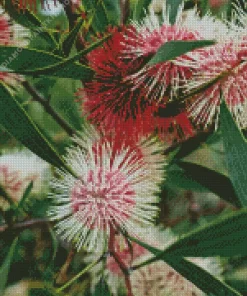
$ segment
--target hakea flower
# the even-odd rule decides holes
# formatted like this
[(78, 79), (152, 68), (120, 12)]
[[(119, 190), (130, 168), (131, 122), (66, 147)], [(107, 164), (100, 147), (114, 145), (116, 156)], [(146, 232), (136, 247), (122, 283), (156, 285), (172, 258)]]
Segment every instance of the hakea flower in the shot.
[[(149, 66), (147, 62), (165, 42), (176, 40), (199, 40), (204, 39), (203, 33), (203, 26), (200, 27), (200, 32), (191, 29), (189, 25), (186, 28), (186, 23), (192, 23), (183, 19), (181, 6), (175, 24), (171, 25), (169, 21), (169, 13), (164, 9), (163, 14), (164, 24), (160, 25), (158, 17), (153, 12), (140, 23), (134, 23), (124, 28), (113, 30), (111, 38), (100, 47), (96, 48), (87, 55), (90, 67), (96, 72), (93, 81), (86, 83), (84, 89), (78, 92), (78, 97), (84, 100), (83, 108), (89, 119), (93, 122), (103, 127), (104, 129), (125, 132), (129, 137), (138, 138), (139, 135), (147, 135), (152, 133), (156, 130), (161, 137), (165, 139), (165, 136), (173, 126), (180, 127), (183, 131), (185, 138), (193, 135), (193, 128), (189, 121), (185, 111), (177, 111), (176, 115), (172, 115), (161, 118), (155, 115), (161, 106), (166, 106), (168, 101), (170, 102), (171, 98), (176, 99), (181, 85), (191, 77), (192, 73), (189, 67), (177, 64), (171, 61)], [(207, 16), (208, 21), (203, 23), (207, 26), (211, 17)], [(188, 55), (186, 54), (183, 57), (185, 60)], [(184, 129), (184, 121), (186, 126)]]
[[(49, 175), (49, 168), (48, 164), (33, 154), (28, 152), (16, 152), (12, 153), (4, 154), (0, 156), (0, 185), (6, 192), (11, 199), (16, 203), (20, 200), (23, 195), (25, 190), (30, 183), (33, 182), (32, 194), (37, 194), (41, 193), (46, 185), (47, 180)], [(1, 198), (0, 207), (5, 209), (8, 208), (8, 203)]]
[(185, 60), (182, 64), (185, 64), (194, 69), (194, 76), (186, 85), (187, 92), (189, 93), (206, 85), (209, 85), (205, 90), (201, 91), (190, 100), (188, 102), (188, 112), (193, 120), (197, 123), (205, 126), (206, 128), (214, 122), (216, 127), (218, 126), (221, 99), (223, 97), (240, 128), (245, 128), (247, 123), (246, 113), (247, 101), (246, 102), (247, 92), (246, 82), (247, 74), (247, 38), (243, 37), (242, 39), (235, 41), (231, 39), (227, 42), (215, 46), (202, 51), (198, 51), (191, 56), (192, 61)]
[[(28, 31), (21, 26), (17, 24), (13, 24), (9, 17), (4, 11), (0, 4), (0, 46), (23, 46), (27, 45)], [(21, 75), (17, 75), (13, 73), (4, 72), (0, 72), (0, 81), (2, 81), (11, 86), (16, 86), (16, 83), (22, 81)], [(5, 62), (0, 66), (4, 67)]]
[(139, 226), (152, 224), (157, 212), (157, 207), (158, 197), (156, 194), (158, 190), (158, 183), (162, 181), (163, 172), (161, 168), (164, 162), (163, 158), (160, 153), (155, 153), (155, 151), (160, 149), (158, 144), (147, 142), (135, 145), (129, 144), (127, 140), (112, 139), (106, 136), (102, 138), (93, 130), (88, 133), (86, 140), (75, 138), (75, 147), (68, 149), (68, 153), (65, 159), (78, 177), (72, 176), (71, 174), (60, 171), (57, 172), (60, 177), (54, 180), (51, 185), (54, 191), (51, 195), (54, 203), (49, 212), (50, 219), (58, 221), (56, 228), (58, 234), (63, 239), (74, 243), (78, 250), (84, 247), (91, 251), (96, 249), (101, 250), (107, 248), (107, 243), (111, 231), (116, 230), (129, 233), (133, 235)]
[(179, 295), (188, 296), (200, 296), (205, 295), (198, 288), (182, 276), (166, 263), (162, 261), (158, 261), (140, 268), (132, 273), (131, 276), (132, 290), (133, 296), (153, 296), (151, 295), (160, 296), (181, 296)]

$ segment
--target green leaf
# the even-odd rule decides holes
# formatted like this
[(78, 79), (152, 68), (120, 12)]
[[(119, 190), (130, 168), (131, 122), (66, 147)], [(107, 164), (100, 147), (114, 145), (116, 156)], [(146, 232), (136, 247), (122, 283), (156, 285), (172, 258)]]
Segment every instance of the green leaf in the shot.
[[(32, 71), (29, 71), (29, 74), (38, 75), (50, 75), (54, 73), (58, 73), (61, 71), (65, 71), (63, 70), (72, 65), (79, 65), (77, 64), (72, 64), (77, 61), (82, 57), (102, 44), (111, 37), (108, 34), (107, 36), (98, 41), (95, 42), (88, 47), (78, 53), (72, 57), (64, 59), (57, 63), (52, 65), (46, 66), (40, 69), (36, 69)], [(92, 75), (88, 77), (88, 79), (92, 77)], [(75, 79), (77, 77), (71, 77)], [(91, 72), (93, 72), (92, 69)], [(89, 69), (91, 68), (86, 68)]]
[(167, 8), (169, 12), (169, 16), (170, 24), (175, 24), (179, 8), (182, 5), (183, 1), (184, 0), (167, 0), (166, 2)]
[(179, 256), (184, 257), (200, 257), (217, 256), (228, 257), (241, 255), (242, 256), (247, 255), (247, 233), (246, 229), (247, 221), (247, 209), (244, 209), (237, 212), (220, 218), (216, 221), (212, 222), (189, 233), (170, 246), (164, 251), (162, 256), (171, 256), (175, 257)]
[(72, 48), (76, 41), (78, 34), (81, 29), (82, 25), (83, 25), (84, 21), (82, 18), (74, 27), (69, 33), (64, 40), (62, 44), (62, 48), (65, 55), (65, 56), (69, 56), (70, 53)]
[(93, 294), (93, 296), (110, 296), (111, 294), (108, 286), (106, 281), (102, 278), (101, 278), (97, 285), (96, 284), (95, 290)]
[(226, 176), (220, 173), (206, 167), (194, 163), (182, 161), (177, 161), (177, 165), (184, 170), (184, 175), (189, 179), (193, 180), (217, 195), (221, 198), (235, 206), (240, 207), (241, 205), (238, 200), (230, 179)]
[(3, 294), (8, 280), (8, 276), (12, 261), (14, 253), (16, 249), (18, 241), (18, 238), (16, 238), (13, 242), (11, 246), (8, 254), (5, 260), (0, 269), (0, 293)]
[(164, 185), (172, 189), (179, 189), (177, 188), (188, 190), (192, 190), (196, 192), (208, 192), (209, 190), (204, 186), (194, 180), (183, 170), (177, 166), (173, 165), (172, 167), (168, 169), (165, 183)]
[(231, 180), (240, 204), (243, 206), (247, 206), (247, 176), (246, 172), (247, 164), (247, 144), (241, 132), (237, 126), (231, 114), (226, 105), (224, 99), (221, 105), (220, 116), (220, 127), (224, 145), (227, 165), (228, 167), (229, 176)]
[(133, 18), (134, 20), (138, 20), (142, 19), (145, 15), (147, 10), (148, 10), (149, 5), (151, 4), (152, 0), (140, 0), (136, 1), (134, 8), (133, 14)]
[(107, 28), (110, 24), (115, 26), (120, 24), (120, 17), (121, 13), (120, 8), (120, 1), (112, 0), (83, 0), (83, 4), (90, 20), (90, 23), (94, 31), (99, 32), (105, 32)]
[(44, 75), (60, 77), (67, 78), (79, 79), (85, 81), (89, 81), (92, 77), (94, 72), (89, 67), (82, 65), (78, 63), (69, 63), (61, 67), (60, 67), (58, 71), (56, 67), (54, 71), (42, 71), (42, 69), (56, 65), (64, 61), (61, 57), (42, 51), (34, 49), (28, 49), (24, 48), (12, 47), (0, 46), (0, 65), (1, 71), (6, 71), (7, 68), (12, 71), (20, 74), (29, 75)]
[(239, 292), (235, 290), (231, 287), (200, 267), (185, 259), (181, 258), (170, 258), (165, 261), (183, 276), (193, 283), (204, 292), (216, 296), (242, 296)]
[(147, 64), (147, 65), (151, 66), (160, 63), (176, 59), (178, 57), (190, 51), (215, 44), (215, 42), (211, 40), (206, 40), (188, 41), (184, 41), (178, 40), (176, 41), (170, 41), (165, 43), (159, 48), (157, 52), (151, 59)]
[(7, 88), (0, 82), (0, 124), (13, 136), (33, 152), (46, 161), (57, 167), (62, 167), (70, 171), (70, 170), (63, 161), (49, 142), (48, 142), (20, 104), (11, 94)]
[(25, 190), (23, 195), (19, 203), (18, 202), (17, 210), (22, 210), (26, 211), (25, 210), (24, 208), (27, 200), (30, 195), (31, 192), (33, 188), (33, 181), (31, 181)]
[[(14, 4), (13, 1), (5, 1), (5, 8), (9, 15), (18, 23), (25, 27), (26, 27), (34, 33), (37, 34), (45, 40), (51, 45), (55, 47), (57, 44), (56, 40), (46, 27), (44, 25), (44, 21), (43, 23), (38, 19), (36, 15), (27, 8), (20, 11), (18, 7), (18, 4)], [(48, 18), (45, 22), (48, 26), (50, 18)]]
[(158, 260), (162, 260), (169, 264), (172, 267), (179, 273), (194, 284), (208, 295), (210, 293), (216, 296), (240, 296), (242, 295), (228, 285), (212, 275), (200, 267), (185, 259), (181, 257), (177, 256), (171, 256), (160, 250), (138, 240), (132, 238), (132, 240), (151, 252), (156, 256), (148, 260), (137, 266), (137, 268), (141, 268), (141, 267), (152, 263)]

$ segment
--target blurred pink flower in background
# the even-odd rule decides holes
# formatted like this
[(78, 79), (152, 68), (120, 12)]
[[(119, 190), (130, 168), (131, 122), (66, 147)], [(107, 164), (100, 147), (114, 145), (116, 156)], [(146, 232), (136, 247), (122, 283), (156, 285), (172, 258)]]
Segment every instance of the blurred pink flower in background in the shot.
[(218, 8), (229, 2), (229, 0), (209, 0), (209, 4), (211, 8)]

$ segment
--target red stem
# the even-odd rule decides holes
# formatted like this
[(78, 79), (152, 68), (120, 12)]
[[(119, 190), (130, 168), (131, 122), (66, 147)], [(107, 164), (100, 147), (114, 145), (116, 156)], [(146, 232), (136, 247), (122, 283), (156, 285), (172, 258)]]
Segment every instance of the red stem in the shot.
[(125, 278), (125, 284), (128, 292), (128, 296), (133, 296), (132, 291), (131, 284), (129, 276), (128, 267), (122, 260), (118, 253), (116, 252), (114, 247), (116, 231), (115, 230), (112, 226), (110, 230), (110, 235), (108, 247), (109, 247), (109, 251), (111, 255), (115, 260), (119, 267), (123, 273)]

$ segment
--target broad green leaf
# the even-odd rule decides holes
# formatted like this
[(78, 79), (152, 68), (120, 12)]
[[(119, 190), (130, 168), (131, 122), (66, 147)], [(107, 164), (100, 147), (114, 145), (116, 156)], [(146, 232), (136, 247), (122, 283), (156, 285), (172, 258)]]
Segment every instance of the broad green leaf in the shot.
[(12, 261), (14, 253), (16, 249), (18, 241), (18, 238), (16, 238), (13, 242), (11, 246), (8, 254), (4, 262), (0, 268), (0, 294), (4, 295), (3, 294), (8, 280), (8, 276)]
[(246, 229), (247, 221), (247, 209), (244, 209), (237, 212), (220, 218), (216, 221), (212, 222), (189, 233), (167, 248), (162, 255), (175, 257), (179, 256), (184, 257), (202, 257), (215, 256), (228, 257), (241, 255), (242, 256), (247, 256), (247, 233)]
[(156, 53), (150, 60), (147, 64), (147, 65), (151, 66), (160, 63), (173, 60), (182, 55), (190, 51), (192, 51), (196, 49), (208, 46), (215, 44), (215, 42), (211, 40), (205, 40), (189, 41), (185, 41), (178, 40), (174, 41), (170, 41), (165, 43), (160, 47)]
[(0, 82), (0, 124), (13, 136), (33, 152), (43, 159), (55, 166), (65, 168), (68, 170), (70, 169), (68, 168), (52, 146), (46, 139), (23, 108), (15, 98), (11, 94), (5, 86)]
[(183, 258), (179, 256), (171, 256), (160, 250), (140, 241), (136, 239), (131, 239), (151, 252), (151, 253), (156, 256), (148, 260), (139, 265), (138, 268), (152, 263), (158, 260), (162, 260), (169, 264), (172, 267), (179, 273), (194, 284), (208, 295), (210, 293), (215, 296), (240, 296), (242, 295), (225, 283), (209, 273), (200, 267), (194, 264), (188, 260)]
[(12, 47), (0, 46), (0, 70), (5, 72), (7, 68), (12, 71), (20, 74), (31, 75), (41, 75), (45, 74), (49, 76), (53, 76), (67, 78), (79, 79), (85, 81), (89, 81), (92, 77), (94, 72), (88, 67), (77, 63), (69, 63), (58, 69), (60, 70), (55, 69), (54, 71), (46, 72), (47, 71), (42, 72), (42, 69), (53, 66), (64, 61), (61, 57), (48, 53), (44, 51), (40, 51), (35, 49), (28, 49), (24, 48)]
[(231, 180), (240, 204), (243, 206), (247, 206), (247, 176), (246, 172), (247, 166), (247, 143), (243, 136), (241, 132), (238, 128), (231, 114), (226, 105), (224, 99), (221, 105), (220, 116), (220, 127), (224, 145), (227, 165), (228, 167), (229, 176)]
[(193, 180), (217, 195), (221, 198), (230, 203), (238, 207), (242, 206), (241, 205), (237, 197), (231, 182), (228, 177), (220, 173), (208, 168), (195, 163), (182, 161), (177, 161), (177, 165), (184, 170), (184, 175), (189, 179)]
[(141, 20), (145, 15), (147, 11), (150, 4), (151, 4), (152, 0), (139, 0), (135, 2), (133, 14), (133, 19), (136, 20)]
[(57, 44), (56, 40), (46, 27), (47, 26), (49, 25), (50, 18), (47, 19), (45, 23), (40, 21), (36, 15), (27, 8), (20, 11), (18, 8), (18, 4), (14, 4), (13, 1), (5, 1), (5, 6), (4, 6), (9, 15), (18, 23), (25, 27), (26, 27), (34, 33), (37, 34), (44, 39), (51, 45), (55, 47)]
[(72, 48), (76, 41), (78, 34), (81, 29), (84, 22), (84, 21), (82, 18), (74, 27), (69, 33), (64, 40), (62, 44), (62, 48), (65, 55), (66, 56), (68, 56), (70, 53)]

